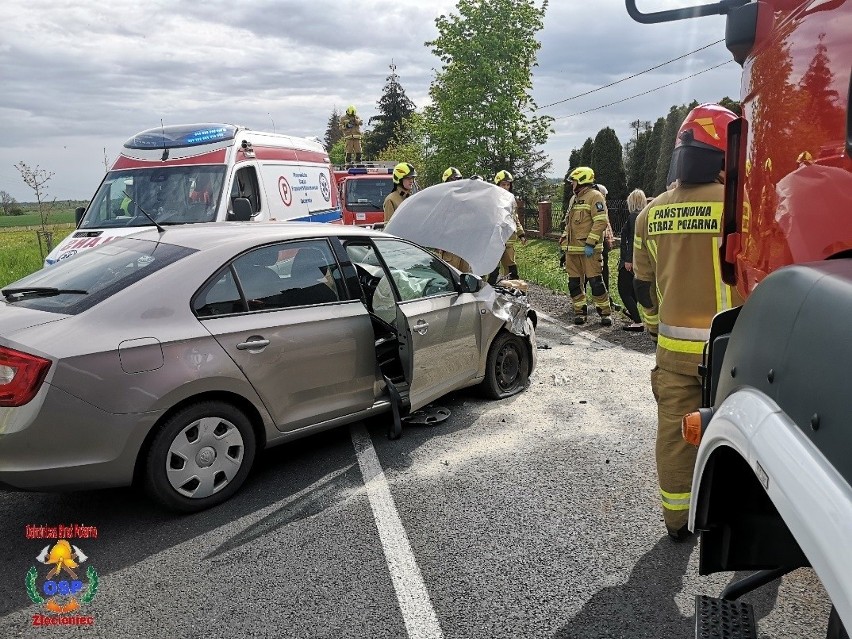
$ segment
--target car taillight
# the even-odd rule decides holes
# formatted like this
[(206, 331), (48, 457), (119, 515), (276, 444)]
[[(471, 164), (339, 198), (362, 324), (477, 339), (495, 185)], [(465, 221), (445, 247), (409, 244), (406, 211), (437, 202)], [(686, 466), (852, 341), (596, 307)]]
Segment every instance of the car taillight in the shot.
[(31, 400), (39, 390), (51, 364), (49, 360), (0, 346), (0, 406), (9, 407), (22, 406)]

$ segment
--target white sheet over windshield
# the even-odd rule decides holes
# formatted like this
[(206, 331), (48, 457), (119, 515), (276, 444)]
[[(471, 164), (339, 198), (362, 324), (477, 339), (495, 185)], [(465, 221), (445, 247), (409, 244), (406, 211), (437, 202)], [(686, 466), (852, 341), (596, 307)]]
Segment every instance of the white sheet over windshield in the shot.
[(506, 242), (516, 229), (513, 215), (514, 195), (504, 189), (483, 181), (465, 179), (428, 187), (405, 200), (396, 211), (384, 231), (424, 246), (450, 251), (469, 263), (473, 272), (480, 275), (490, 273), (497, 265), (505, 247)]

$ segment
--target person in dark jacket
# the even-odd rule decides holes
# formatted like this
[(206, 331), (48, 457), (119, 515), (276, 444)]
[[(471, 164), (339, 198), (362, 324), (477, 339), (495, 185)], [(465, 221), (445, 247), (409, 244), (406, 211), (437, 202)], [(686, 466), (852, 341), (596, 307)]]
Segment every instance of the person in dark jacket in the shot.
[(623, 330), (640, 332), (645, 330), (639, 312), (633, 286), (634, 279), (633, 268), (633, 249), (635, 225), (637, 217), (647, 204), (646, 194), (641, 189), (636, 189), (628, 195), (627, 202), (629, 215), (621, 231), (620, 240), (620, 255), (618, 277), (618, 291), (624, 305), (624, 313), (633, 321), (623, 326)]

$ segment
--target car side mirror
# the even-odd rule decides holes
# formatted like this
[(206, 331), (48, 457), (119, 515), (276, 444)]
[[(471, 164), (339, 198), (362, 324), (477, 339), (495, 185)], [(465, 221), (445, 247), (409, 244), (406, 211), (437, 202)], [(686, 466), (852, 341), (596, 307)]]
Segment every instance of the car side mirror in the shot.
[(78, 228), (85, 212), (85, 207), (77, 207), (75, 210), (75, 224)]
[(251, 204), (248, 198), (239, 197), (233, 199), (232, 203), (233, 207), (233, 211), (227, 214), (227, 221), (250, 221), (252, 214)]
[(460, 287), (462, 293), (473, 293), (477, 292), (483, 288), (486, 283), (479, 277), (471, 273), (463, 273), (460, 277)]

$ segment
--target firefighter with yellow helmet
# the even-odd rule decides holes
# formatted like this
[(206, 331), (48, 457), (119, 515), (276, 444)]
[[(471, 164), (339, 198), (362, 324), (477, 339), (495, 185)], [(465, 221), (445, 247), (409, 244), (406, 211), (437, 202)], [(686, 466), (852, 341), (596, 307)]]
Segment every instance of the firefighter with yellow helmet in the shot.
[(688, 511), (697, 449), (683, 440), (681, 428), (683, 416), (701, 407), (702, 388), (699, 367), (713, 316), (721, 311), (742, 304), (739, 294), (722, 280), (719, 255), (723, 233), (723, 173), (728, 123), (737, 119), (735, 114), (717, 104), (703, 104), (690, 111), (679, 130), (671, 162), (668, 183), (677, 180), (676, 187), (657, 196), (637, 217), (634, 238), (634, 287), (648, 332), (657, 337), (656, 364), (651, 374), (651, 383), (658, 410), (656, 457), (662, 511), (669, 535), (677, 542), (689, 538)]
[[(518, 279), (519, 275), (517, 265), (515, 261), (515, 244), (519, 238), (523, 246), (526, 242), (526, 238), (524, 229), (517, 213), (516, 203), (513, 207), (513, 216), (516, 227), (516, 231), (508, 239), (498, 266), (488, 277), (488, 282), (493, 285), (497, 282), (501, 266), (505, 276), (509, 279)], [(493, 181), (498, 186), (513, 193), (513, 176), (508, 170), (501, 170), (496, 173)]]
[(565, 218), (565, 227), (560, 239), (560, 245), (565, 244), (566, 256), (565, 263), (568, 276), (568, 287), (572, 302), (575, 324), (585, 324), (587, 317), (585, 282), (590, 284), (593, 300), (603, 326), (612, 325), (609, 295), (602, 276), (602, 265), (603, 239), (609, 222), (606, 200), (603, 194), (596, 188), (594, 171), (588, 167), (578, 167), (567, 175), (573, 191)]
[(363, 122), (357, 114), (356, 109), (354, 105), (350, 105), (346, 110), (346, 114), (339, 119), (339, 126), (343, 133), (343, 137), (345, 145), (345, 160), (346, 164), (351, 164), (354, 158), (354, 162), (361, 162), (362, 158), (362, 137), (361, 126)]
[(459, 169), (455, 167), (451, 166), (444, 171), (442, 175), (442, 182), (450, 182), (459, 180), (464, 179)]
[(402, 162), (396, 165), (392, 172), (392, 178), (394, 186), (392, 190), (386, 197), (383, 204), (384, 216), (384, 223), (387, 224), (391, 219), (394, 213), (399, 206), (406, 198), (410, 196), (415, 185), (414, 181), (417, 176), (415, 168), (410, 163)]

